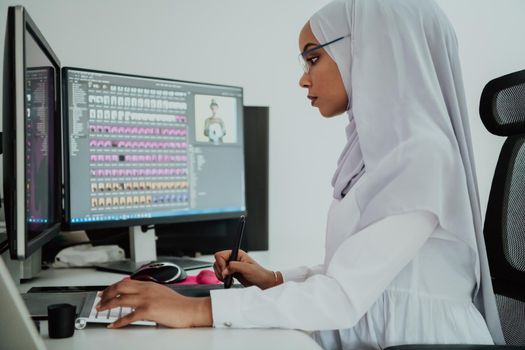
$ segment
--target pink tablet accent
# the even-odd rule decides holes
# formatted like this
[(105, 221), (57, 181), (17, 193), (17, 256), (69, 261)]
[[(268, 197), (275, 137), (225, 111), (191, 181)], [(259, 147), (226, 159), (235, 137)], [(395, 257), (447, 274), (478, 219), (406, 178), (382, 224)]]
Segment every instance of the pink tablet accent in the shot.
[(223, 283), (217, 279), (213, 271), (209, 270), (201, 270), (197, 275), (193, 276), (188, 276), (184, 281), (176, 283), (176, 284), (180, 285), (191, 284), (218, 284)]

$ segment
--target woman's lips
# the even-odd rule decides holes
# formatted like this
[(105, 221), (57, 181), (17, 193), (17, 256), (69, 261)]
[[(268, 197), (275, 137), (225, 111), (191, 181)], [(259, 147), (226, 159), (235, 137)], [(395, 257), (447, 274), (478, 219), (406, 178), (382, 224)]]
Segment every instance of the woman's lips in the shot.
[(317, 99), (317, 97), (315, 96), (308, 96), (308, 99), (312, 100), (311, 101), (311, 105), (314, 106)]

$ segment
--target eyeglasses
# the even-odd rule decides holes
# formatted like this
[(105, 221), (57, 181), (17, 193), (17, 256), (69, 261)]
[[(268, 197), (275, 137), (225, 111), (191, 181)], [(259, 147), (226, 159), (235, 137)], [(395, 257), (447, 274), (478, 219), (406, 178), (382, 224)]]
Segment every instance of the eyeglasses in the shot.
[(345, 38), (350, 36), (350, 34), (347, 35), (343, 36), (342, 36), (326, 43), (317, 45), (300, 53), (298, 58), (304, 73), (308, 74), (311, 66), (312, 62), (306, 59), (305, 56), (310, 53), (320, 49), (324, 47), (339, 41)]

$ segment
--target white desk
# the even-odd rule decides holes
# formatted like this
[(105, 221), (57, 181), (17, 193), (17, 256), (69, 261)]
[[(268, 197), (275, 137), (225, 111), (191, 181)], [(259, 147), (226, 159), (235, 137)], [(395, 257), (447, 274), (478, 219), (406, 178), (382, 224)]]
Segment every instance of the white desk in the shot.
[(47, 337), (47, 326), (44, 321), (41, 326), (45, 344), (49, 350), (71, 350), (84, 349), (95, 350), (140, 349), (155, 350), (196, 349), (253, 350), (284, 349), (321, 349), (306, 333), (291, 330), (263, 329), (252, 330), (248, 329), (214, 329), (210, 328), (194, 329), (163, 329), (148, 327), (129, 327), (117, 330), (109, 330), (102, 326), (89, 326), (85, 330), (75, 331), (74, 337), (63, 339), (51, 339)]
[[(116, 330), (108, 330), (102, 325), (90, 325), (82, 330), (76, 330), (73, 337), (64, 339), (50, 339), (47, 335), (47, 322), (41, 322), (41, 332), (48, 350), (60, 349), (75, 350), (79, 349), (100, 350), (106, 349), (115, 350), (123, 349), (127, 350), (140, 349), (156, 350), (171, 349), (222, 349), (233, 350), (258, 349), (265, 350), (273, 348), (280, 349), (320, 349), (316, 342), (312, 340), (307, 333), (294, 330), (268, 329), (219, 329), (207, 328), (185, 329), (170, 329), (158, 327), (132, 326)], [(37, 286), (70, 286), (107, 285), (121, 280), (124, 275), (98, 271), (90, 268), (74, 269), (51, 269), (42, 271), (36, 279), (18, 286), (21, 292), (26, 292), (29, 288)], [(264, 261), (264, 252), (256, 258)], [(189, 271), (190, 275), (198, 271)], [(204, 257), (206, 261), (212, 257)]]

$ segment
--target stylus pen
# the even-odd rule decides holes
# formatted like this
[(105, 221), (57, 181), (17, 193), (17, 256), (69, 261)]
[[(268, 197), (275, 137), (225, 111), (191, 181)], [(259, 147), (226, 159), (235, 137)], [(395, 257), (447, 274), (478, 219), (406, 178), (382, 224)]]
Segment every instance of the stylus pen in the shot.
[[(236, 261), (238, 257), (238, 253), (241, 244), (245, 226), (246, 219), (244, 215), (240, 217), (240, 219), (238, 227), (237, 234), (233, 249), (227, 262), (228, 264), (232, 261)], [(226, 289), (230, 288), (233, 282), (233, 277), (230, 273), (230, 275), (226, 276), (224, 280), (224, 288)]]

